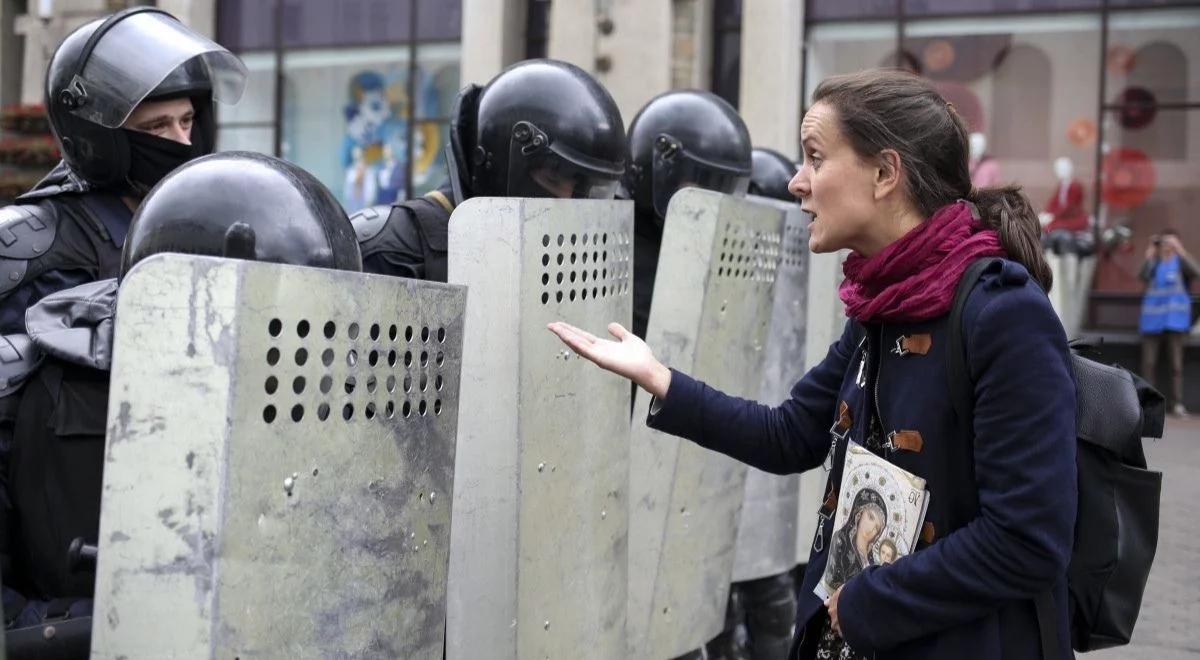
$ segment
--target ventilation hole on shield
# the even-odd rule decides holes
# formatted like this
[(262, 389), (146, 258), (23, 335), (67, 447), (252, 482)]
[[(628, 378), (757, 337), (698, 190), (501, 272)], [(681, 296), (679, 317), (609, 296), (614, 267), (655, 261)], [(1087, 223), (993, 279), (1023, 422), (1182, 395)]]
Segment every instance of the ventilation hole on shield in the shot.
[(585, 233), (585, 234), (582, 235), (582, 243), (583, 245), (587, 245), (589, 240), (589, 235)]
[(276, 391), (278, 387), (278, 379), (274, 376), (269, 376), (266, 380), (265, 386), (265, 390), (268, 395), (273, 395)]
[(352, 404), (347, 403), (343, 408), (342, 416), (345, 421), (349, 421), (353, 418), (354, 412), (354, 408)]
[(411, 375), (405, 375), (403, 382), (403, 388), (405, 393), (411, 392), (412, 386), (412, 379)]
[(329, 321), (325, 323), (323, 331), (324, 335), (327, 339), (331, 339), (335, 336), (336, 332), (336, 325), (333, 321)]
[(548, 273), (543, 273), (541, 278), (543, 286), (545, 286), (549, 284), (549, 280), (550, 278)]
[(421, 343), (427, 343), (430, 335), (429, 327), (422, 327), (421, 332)]
[(268, 330), (271, 336), (276, 337), (281, 333), (282, 329), (282, 322), (278, 319), (272, 319), (269, 323)]
[(322, 353), (322, 361), (323, 365), (327, 367), (332, 365), (335, 355), (334, 351), (330, 348), (325, 348)]
[(564, 242), (564, 236), (560, 234), (557, 238), (557, 244), (559, 247), (563, 246)]
[(436, 355), (435, 361), (437, 366), (440, 367), (443, 365), (445, 357), (444, 353), (442, 351), (438, 351)]
[(542, 265), (544, 266), (548, 266), (549, 264), (550, 258), (548, 254), (543, 254), (542, 261)]
[(437, 341), (440, 343), (444, 343), (446, 337), (446, 333), (445, 328), (439, 328), (437, 332)]
[(428, 354), (426, 351), (422, 351), (420, 355), (420, 366), (423, 367), (427, 366), (428, 362)]
[(396, 386), (396, 379), (394, 375), (389, 375), (386, 380), (386, 388), (388, 393), (394, 393)]
[(402, 417), (406, 418), (410, 417), (411, 413), (411, 404), (409, 401), (405, 401), (402, 406)]
[(307, 349), (301, 348), (296, 351), (295, 356), (295, 361), (298, 366), (302, 366), (306, 364), (308, 358), (308, 354)]
[(388, 401), (385, 406), (385, 414), (386, 418), (390, 419), (394, 417), (395, 411), (395, 405), (393, 401)]
[(593, 286), (592, 291), (592, 297), (594, 298), (598, 297), (598, 288)]
[(304, 413), (304, 409), (302, 405), (298, 404), (292, 407), (291, 414), (292, 420), (297, 423), (301, 421), (303, 417)]
[(581, 290), (581, 299), (583, 300), (587, 300), (588, 290), (585, 288)]
[(397, 360), (397, 352), (394, 350), (390, 350), (387, 357), (387, 362), (389, 367), (395, 367)]
[(582, 261), (585, 265), (586, 264), (588, 260), (589, 255), (586, 251), (582, 253)]
[(273, 406), (265, 406), (263, 413), (263, 418), (266, 423), (270, 424), (275, 420), (276, 416), (276, 408)]
[(573, 266), (577, 261), (577, 257), (576, 253), (572, 252), (570, 256), (570, 262)]
[(325, 421), (329, 418), (330, 408), (327, 403), (321, 403), (318, 407), (317, 412), (317, 416), (320, 421)]
[(556, 278), (556, 283), (561, 284), (562, 284), (564, 278), (564, 274), (562, 272), (558, 272)]
[(319, 385), (320, 392), (323, 394), (327, 394), (331, 391), (333, 383), (332, 376), (326, 375), (321, 378)]
[(440, 415), (442, 410), (442, 403), (440, 399), (435, 400), (434, 407), (434, 411), (435, 415)]
[(563, 295), (562, 291), (557, 291), (556, 294), (556, 301), (561, 303), (563, 299)]
[(574, 301), (576, 297), (576, 291), (575, 289), (571, 289), (569, 293), (569, 300)]
[(306, 386), (306, 381), (303, 376), (299, 376), (294, 379), (293, 384), (293, 390), (295, 394), (302, 394)]
[(543, 305), (548, 304), (549, 297), (549, 293), (547, 292), (543, 292), (541, 296), (541, 301)]
[(425, 400), (421, 400), (418, 407), (418, 411), (421, 416), (425, 416), (427, 412), (427, 405)]
[(351, 394), (355, 391), (356, 387), (356, 380), (354, 376), (349, 376), (346, 380), (344, 385), (344, 389), (347, 394)]
[(305, 338), (309, 334), (310, 328), (310, 323), (306, 320), (301, 320), (297, 326), (297, 333), (300, 338)]
[(548, 247), (550, 242), (550, 238), (549, 235), (544, 235), (542, 240), (542, 244), (544, 247)]
[(395, 341), (398, 335), (398, 329), (396, 325), (392, 324), (389, 328), (388, 335), (390, 341)]
[(599, 259), (599, 252), (597, 251), (593, 251), (592, 255), (592, 259), (594, 263), (598, 261)]
[(426, 374), (422, 374), (419, 379), (419, 387), (422, 392), (426, 391), (428, 387), (428, 377)]
[(365, 409), (364, 416), (369, 420), (374, 418), (376, 413), (376, 407), (374, 402), (371, 402), (366, 405)]
[(575, 271), (571, 271), (570, 273), (570, 277), (569, 278), (571, 283), (575, 283), (577, 275)]
[(411, 351), (406, 351), (404, 357), (404, 366), (407, 368), (411, 366), (412, 362), (413, 356)]
[(603, 297), (607, 297), (608, 293), (608, 289), (607, 285), (605, 285), (601, 287), (601, 293)]
[(379, 352), (376, 350), (371, 350), (368, 355), (368, 362), (369, 366), (374, 367), (378, 364), (379, 358)]
[(609, 237), (608, 233), (604, 233), (603, 235), (602, 233), (602, 240), (603, 244), (607, 245)]
[(359, 335), (359, 325), (356, 323), (351, 323), (348, 330), (348, 335), (351, 340), (357, 339)]
[(368, 393), (374, 393), (377, 388), (377, 380), (374, 375), (370, 375), (367, 379), (366, 384)]
[(443, 376), (439, 374), (435, 378), (435, 391), (441, 391), (444, 385)]
[(557, 263), (559, 266), (563, 265), (565, 259), (564, 255), (560, 253), (560, 254), (557, 255), (557, 260), (556, 258)]
[(380, 333), (380, 326), (377, 324), (372, 324), (370, 330), (370, 337), (372, 341), (378, 340)]
[(355, 349), (351, 349), (347, 354), (346, 362), (348, 366), (353, 367), (357, 365), (358, 355)]
[(412, 326), (407, 326), (405, 330), (405, 341), (409, 343), (412, 339), (413, 334), (413, 330)]
[(276, 348), (270, 348), (267, 353), (267, 361), (268, 365), (274, 366), (278, 363), (280, 356), (280, 351)]

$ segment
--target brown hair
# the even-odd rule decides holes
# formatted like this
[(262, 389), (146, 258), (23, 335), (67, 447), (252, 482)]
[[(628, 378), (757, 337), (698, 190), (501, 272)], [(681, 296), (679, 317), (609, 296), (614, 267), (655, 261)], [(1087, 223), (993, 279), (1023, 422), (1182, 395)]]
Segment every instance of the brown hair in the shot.
[(903, 165), (908, 196), (926, 218), (945, 205), (964, 199), (974, 203), (984, 224), (996, 230), (1009, 257), (1023, 265), (1047, 293), (1052, 286), (1052, 274), (1043, 254), (1040, 223), (1032, 206), (1018, 185), (980, 189), (972, 188), (968, 162), (968, 133), (963, 120), (927, 80), (902, 70), (872, 69), (856, 73), (825, 78), (816, 88), (812, 101), (825, 103), (835, 111), (842, 130), (855, 152), (863, 159), (874, 159), (885, 149), (895, 149)]

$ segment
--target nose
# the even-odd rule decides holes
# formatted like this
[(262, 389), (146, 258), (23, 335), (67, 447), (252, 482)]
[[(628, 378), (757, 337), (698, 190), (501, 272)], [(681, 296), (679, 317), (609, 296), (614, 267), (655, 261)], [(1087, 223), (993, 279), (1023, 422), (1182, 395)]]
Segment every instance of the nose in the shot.
[(791, 194), (799, 199), (803, 200), (811, 194), (811, 182), (809, 178), (807, 165), (802, 165), (790, 181), (788, 185), (788, 189)]
[(181, 121), (173, 121), (170, 125), (165, 136), (167, 138), (182, 144), (191, 145), (190, 134), (191, 136), (191, 126), (185, 127)]

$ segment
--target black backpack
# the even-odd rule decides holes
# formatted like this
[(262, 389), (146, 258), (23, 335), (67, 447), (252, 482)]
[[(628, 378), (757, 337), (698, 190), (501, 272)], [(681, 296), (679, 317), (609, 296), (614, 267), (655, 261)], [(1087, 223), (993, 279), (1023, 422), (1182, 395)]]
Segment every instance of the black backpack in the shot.
[[(1148, 471), (1141, 438), (1162, 436), (1166, 406), (1163, 396), (1142, 379), (1121, 367), (1104, 365), (1080, 355), (1081, 347), (1072, 343), (1072, 365), (1077, 387), (1077, 442), (1078, 506), (1073, 549), (1068, 570), (1070, 633), (1073, 649), (1082, 652), (1128, 644), (1157, 547), (1162, 472)], [(999, 260), (985, 259), (972, 263), (958, 283), (949, 319), (947, 353), (950, 394), (964, 437), (972, 437), (973, 386), (967, 366), (962, 320), (966, 299), (984, 271)], [(1057, 660), (1059, 655), (1056, 640), (1057, 616), (1049, 590), (1035, 598), (1044, 659)]]

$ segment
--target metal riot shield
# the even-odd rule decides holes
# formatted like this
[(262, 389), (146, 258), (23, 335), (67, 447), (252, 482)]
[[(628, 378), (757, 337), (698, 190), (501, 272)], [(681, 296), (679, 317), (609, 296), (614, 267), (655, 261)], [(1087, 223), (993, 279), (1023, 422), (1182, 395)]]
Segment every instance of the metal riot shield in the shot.
[[(774, 286), (774, 299), (765, 351), (759, 401), (775, 404), (788, 398), (792, 386), (803, 376), (806, 329), (808, 270), (807, 222), (798, 204), (762, 197), (750, 197), (757, 203), (776, 208), (786, 214), (780, 258)], [(745, 495), (736, 538), (733, 582), (739, 582), (777, 575), (788, 571), (796, 565), (800, 475), (772, 475), (754, 468), (747, 468)]]
[[(631, 436), (629, 573), (629, 656), (658, 659), (675, 657), (700, 647), (722, 629), (734, 557), (734, 540), (744, 487), (745, 466), (722, 455), (647, 428), (644, 422), (651, 397), (639, 390)], [(752, 398), (760, 394), (764, 350), (773, 302), (773, 287), (781, 250), (784, 213), (777, 208), (692, 187), (678, 192), (669, 203), (646, 340), (662, 362), (687, 372), (728, 393)]]
[(119, 295), (109, 411), (92, 658), (398, 657), (439, 659), (442, 653), (465, 288), (347, 272), (190, 256), (164, 255), (145, 260), (124, 278)]
[(447, 659), (624, 658), (629, 444), (629, 383), (576, 357), (545, 329), (548, 322), (560, 319), (598, 333), (611, 321), (627, 324), (631, 317), (633, 207), (628, 201), (474, 198), (456, 208), (449, 226), (449, 281), (470, 286), (471, 298), (462, 392), (448, 602)]

